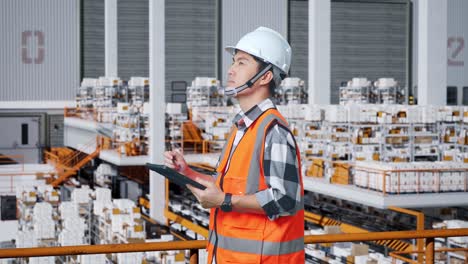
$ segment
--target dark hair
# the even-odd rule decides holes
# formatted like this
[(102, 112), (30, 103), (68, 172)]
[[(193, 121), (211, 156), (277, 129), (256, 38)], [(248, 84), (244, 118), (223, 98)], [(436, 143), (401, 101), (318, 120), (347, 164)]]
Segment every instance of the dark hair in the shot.
[[(275, 77), (273, 77), (269, 84), (269, 88), (270, 96), (272, 96), (273, 97), (275, 95), (276, 85), (274, 78)], [(265, 68), (268, 64), (269, 63), (267, 63), (261, 59), (255, 56), (251, 56), (256, 60), (254, 61), (257, 61), (259, 65), (258, 67), (258, 71), (259, 71)], [(273, 69), (270, 69), (271, 73), (274, 75)]]

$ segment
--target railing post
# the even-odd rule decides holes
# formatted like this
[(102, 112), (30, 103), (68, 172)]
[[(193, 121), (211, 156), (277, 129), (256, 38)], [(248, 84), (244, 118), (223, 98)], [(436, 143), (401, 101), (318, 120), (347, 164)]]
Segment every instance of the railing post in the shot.
[[(417, 221), (417, 230), (420, 231), (425, 229), (425, 224), (424, 226), (425, 221), (424, 219), (425, 217), (423, 213), (419, 212), (416, 213)], [(423, 250), (423, 239), (419, 238), (421, 239), (417, 239), (417, 246), (418, 250)], [(423, 254), (422, 253), (418, 253), (418, 263), (422, 263), (423, 258)]]
[[(421, 231), (425, 229), (425, 224), (424, 217), (425, 219), (424, 213), (407, 209), (391, 206), (389, 206), (388, 209), (398, 212), (416, 216), (417, 223), (416, 221), (417, 226), (416, 231)], [(417, 241), (417, 250), (420, 252), (424, 251), (423, 250), (424, 245), (424, 241), (422, 238), (418, 238)], [(418, 263), (422, 263), (424, 259), (423, 253), (419, 253), (418, 254)]]
[(434, 242), (434, 238), (426, 238), (426, 256), (425, 258), (426, 262), (424, 263), (429, 264), (433, 264), (434, 262)]
[(198, 264), (198, 249), (190, 249), (190, 264)]

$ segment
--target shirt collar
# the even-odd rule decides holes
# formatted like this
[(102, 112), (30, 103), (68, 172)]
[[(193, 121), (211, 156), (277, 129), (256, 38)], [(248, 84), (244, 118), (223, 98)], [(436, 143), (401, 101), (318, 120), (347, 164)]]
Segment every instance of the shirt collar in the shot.
[(272, 102), (270, 98), (267, 98), (244, 113), (242, 110), (234, 117), (233, 122), (237, 127), (239, 129), (245, 129), (249, 127), (254, 121), (266, 111), (269, 109), (276, 108), (275, 104)]

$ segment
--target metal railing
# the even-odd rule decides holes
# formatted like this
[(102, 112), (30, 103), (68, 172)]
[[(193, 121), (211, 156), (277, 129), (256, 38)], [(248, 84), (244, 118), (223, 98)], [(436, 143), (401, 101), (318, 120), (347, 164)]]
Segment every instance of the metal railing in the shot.
[[(198, 263), (198, 249), (202, 249), (206, 247), (207, 240), (198, 240), (194, 241), (160, 242), (125, 244), (93, 245), (52, 247), (30, 248), (0, 249), (0, 258), (12, 258), (33, 257), (56, 256), (117, 253), (140, 252), (156, 251), (179, 250), (190, 250), (190, 263), (194, 264)], [(405, 231), (379, 232), (368, 233), (348, 234), (316, 235), (305, 236), (304, 241), (305, 244), (370, 241), (396, 239), (425, 239), (425, 248), (421, 250), (394, 252), (399, 254), (412, 254), (410, 253), (424, 254), (425, 263), (431, 264), (434, 263), (435, 246), (434, 242), (435, 238), (440, 238), (462, 236), (468, 236), (468, 227), (461, 229), (427, 230)], [(402, 258), (411, 263), (416, 263), (416, 262), (406, 258)], [(459, 251), (466, 251), (467, 249), (456, 249)], [(437, 251), (443, 251), (442, 248)], [(451, 251), (450, 248), (445, 251)]]

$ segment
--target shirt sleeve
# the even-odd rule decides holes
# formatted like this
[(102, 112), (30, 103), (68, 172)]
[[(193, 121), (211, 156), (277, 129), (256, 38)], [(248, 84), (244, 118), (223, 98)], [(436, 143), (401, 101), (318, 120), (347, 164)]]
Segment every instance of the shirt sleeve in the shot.
[(269, 188), (256, 193), (256, 198), (271, 221), (281, 216), (294, 215), (302, 206), (301, 184), (298, 162), (296, 152), (296, 145), (293, 136), (289, 130), (280, 125), (276, 124), (267, 132), (264, 151), (264, 169), (265, 181)]

